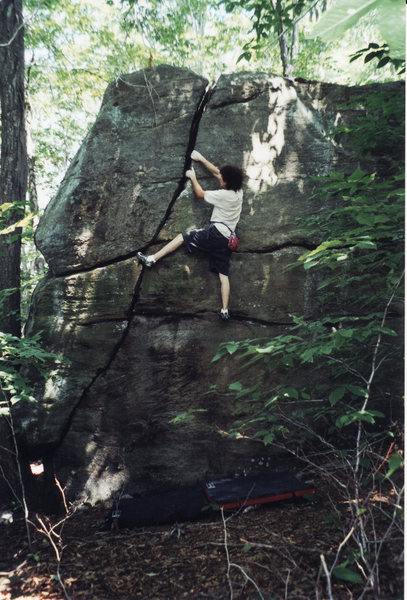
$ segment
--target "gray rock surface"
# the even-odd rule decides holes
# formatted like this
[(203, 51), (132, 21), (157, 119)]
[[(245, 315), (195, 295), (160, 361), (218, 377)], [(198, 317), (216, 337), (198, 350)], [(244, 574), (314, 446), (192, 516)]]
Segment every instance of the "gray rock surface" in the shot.
[(187, 150), (194, 118), (208, 81), (185, 69), (176, 69), (163, 66), (147, 72), (142, 71), (118, 78), (106, 89), (101, 109), (96, 121), (70, 166), (57, 194), (47, 208), (36, 233), (36, 243), (43, 253), (53, 274), (57, 275), (94, 266), (122, 258), (150, 242), (160, 225), (183, 176)]
[[(303, 232), (297, 219), (329, 208), (310, 197), (314, 188), (309, 176), (327, 174), (340, 162), (341, 170), (350, 172), (356, 165), (325, 136), (338, 118), (347, 119), (342, 102), (362, 89), (307, 82), (295, 82), (261, 73), (241, 73), (222, 76), (213, 89), (207, 89), (208, 81), (185, 69), (162, 66), (119, 78), (108, 87), (98, 116), (41, 221), (35, 238), (51, 269), (34, 294), (27, 334), (42, 330), (45, 345), (61, 354), (68, 362), (57, 363), (44, 385), (38, 381), (36, 408), (22, 407), (19, 414), (28, 453), (45, 455), (72, 494), (83, 494), (92, 502), (106, 499), (119, 490), (144, 493), (187, 485), (208, 477), (246, 472), (265, 450), (252, 442), (231, 440), (224, 434), (233, 421), (234, 402), (227, 393), (229, 384), (238, 379), (242, 365), (232, 359), (210, 363), (221, 341), (274, 336), (284, 331), (294, 314), (311, 314), (315, 308), (313, 279), (299, 269), (284, 269), (316, 241)], [(207, 224), (211, 209), (195, 197), (184, 176), (194, 147), (217, 165), (237, 163), (245, 168), (244, 206), (238, 232), (242, 241), (231, 262), (231, 321), (223, 324), (217, 315), (220, 305), (218, 278), (209, 272), (206, 256), (189, 256), (183, 247), (150, 270), (142, 270), (135, 257), (138, 250), (152, 252), (181, 231)], [(199, 163), (195, 168), (204, 189), (216, 188), (216, 182)], [(198, 410), (196, 418), (179, 427), (169, 421), (187, 410)]]

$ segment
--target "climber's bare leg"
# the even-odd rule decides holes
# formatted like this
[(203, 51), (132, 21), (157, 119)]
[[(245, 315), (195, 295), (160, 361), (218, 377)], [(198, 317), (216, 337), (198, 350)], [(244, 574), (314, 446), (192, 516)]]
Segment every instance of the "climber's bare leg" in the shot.
[(184, 242), (184, 240), (182, 234), (178, 234), (175, 238), (168, 243), (156, 253), (153, 256), (155, 261), (157, 261), (167, 255), (173, 252), (181, 246)]
[(137, 253), (137, 257), (140, 263), (146, 267), (150, 268), (160, 259), (170, 253), (173, 252), (183, 244), (184, 240), (182, 234), (178, 234), (175, 238), (168, 243), (162, 248), (154, 255), (145, 255), (140, 252)]
[(230, 284), (229, 277), (226, 275), (219, 273), (219, 276), (221, 289), (222, 309), (227, 310), (228, 308), (230, 296)]

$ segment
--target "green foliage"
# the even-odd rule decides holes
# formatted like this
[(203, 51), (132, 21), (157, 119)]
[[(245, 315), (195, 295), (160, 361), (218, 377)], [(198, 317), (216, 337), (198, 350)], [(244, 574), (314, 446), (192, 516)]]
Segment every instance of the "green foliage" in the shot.
[(352, 583), (363, 583), (364, 581), (361, 575), (354, 570), (349, 568), (349, 560), (348, 560), (334, 568), (333, 575), (338, 579)]
[(225, 13), (217, 0), (168, 0), (164, 3), (159, 0), (149, 0), (149, 2), (140, 3), (133, 0), (122, 0), (122, 4), (125, 8), (123, 24), (129, 32), (140, 33), (149, 50), (151, 58), (155, 65), (158, 60), (179, 66), (187, 66), (197, 72), (214, 78), (228, 67), (224, 59), (236, 52), (236, 43), (243, 45), (250, 24), (240, 11), (232, 17)]
[(390, 55), (395, 59), (404, 60), (405, 54), (405, 8), (403, 0), (336, 0), (317, 23), (312, 32), (312, 37), (319, 36), (325, 41), (329, 42), (342, 37), (347, 30), (354, 27), (362, 17), (375, 10), (378, 25), (381, 33), (384, 40), (388, 45), (390, 49)]
[[(320, 296), (321, 302), (328, 303), (338, 298), (343, 316), (358, 310), (374, 310), (377, 316), (385, 305), (399, 279), (403, 263), (404, 186), (402, 187), (403, 175), (395, 175), (380, 181), (374, 175), (368, 175), (358, 169), (347, 178), (342, 174), (335, 173), (321, 181), (320, 196), (326, 198), (339, 197), (340, 206), (325, 217), (319, 217), (312, 223), (322, 239), (321, 243), (314, 249), (303, 254), (299, 259), (306, 270), (313, 268), (322, 268), (326, 270), (325, 278), (319, 289), (325, 293)], [(342, 274), (338, 278), (338, 270)]]
[(254, 33), (256, 42), (252, 41), (248, 42), (245, 46), (245, 52), (242, 56), (244, 58), (246, 53), (249, 59), (251, 55), (251, 50), (260, 49), (262, 40), (269, 40), (271, 33), (279, 35), (282, 27), (288, 31), (292, 31), (295, 19), (299, 17), (306, 7), (312, 3), (308, 0), (299, 0), (296, 2), (289, 1), (277, 2), (275, 8), (270, 0), (225, 0), (224, 4), (228, 12), (232, 12), (237, 7), (241, 7), (248, 11), (251, 15), (252, 25), (252, 33)]
[(32, 215), (25, 216), (25, 201), (21, 201), (17, 202), (6, 202), (0, 205), (0, 236), (5, 236), (7, 244), (13, 242), (21, 234), (21, 228), (27, 226), (34, 216)]
[[(395, 68), (399, 75), (403, 74), (404, 52), (399, 50), (404, 42), (403, 33), (403, 18), (401, 0), (369, 0), (360, 7), (352, 0), (348, 0), (345, 4), (340, 1), (332, 3), (324, 1), (318, 3), (302, 0), (296, 2), (288, 0), (222, 0), (227, 11), (245, 11), (250, 18), (252, 27), (243, 45), (239, 60), (243, 62), (251, 61), (252, 67), (280, 73), (282, 60), (274, 59), (272, 64), (269, 57), (276, 54), (281, 41), (286, 47), (286, 57), (295, 76), (310, 79), (348, 83), (358, 81), (362, 82), (378, 78), (377, 69), (363, 67), (357, 73), (350, 67), (347, 58), (350, 54), (354, 60), (364, 54), (363, 50), (355, 52), (354, 48), (364, 43), (369, 44), (374, 40), (386, 41), (377, 51), (383, 78), (394, 78), (394, 72), (391, 67)], [(314, 29), (311, 22), (316, 20), (318, 21)], [(340, 35), (333, 34), (336, 27)], [(393, 48), (388, 50), (390, 42)]]
[(0, 314), (4, 314), (5, 308), (6, 303), (7, 305), (7, 298), (13, 295), (17, 290), (17, 288), (8, 288), (6, 289), (0, 290)]
[(405, 60), (403, 59), (392, 58), (388, 44), (383, 44), (380, 46), (376, 43), (372, 42), (365, 48), (359, 50), (350, 56), (350, 63), (360, 58), (364, 57), (364, 63), (367, 63), (375, 59), (378, 61), (376, 65), (377, 68), (382, 68), (389, 64), (389, 63), (393, 65), (398, 74), (403, 74), (405, 71)]
[[(34, 268), (35, 263), (42, 262), (39, 258), (39, 254), (34, 247), (34, 220), (38, 218), (38, 214), (34, 212), (27, 212), (25, 215), (25, 203), (12, 203), (8, 202), (0, 205), (0, 241), (5, 241), (5, 243), (12, 243), (21, 237), (22, 245), (21, 254), (20, 283), (21, 301), (20, 314), (22, 322), (26, 320), (28, 313), (30, 297), (33, 290), (40, 277), (43, 273), (44, 269)], [(7, 298), (17, 292), (17, 288), (8, 288), (0, 291), (0, 315), (5, 309), (5, 303)]]
[[(13, 204), (7, 203), (0, 206), (0, 236), (9, 236), (6, 241), (10, 242), (13, 238), (8, 235), (13, 234), (18, 230), (27, 227), (32, 221), (36, 215), (34, 213), (30, 213), (24, 216), (23, 218), (18, 219), (17, 215), (20, 212), (19, 209), (16, 210)], [(4, 213), (10, 213), (14, 216), (13, 223), (9, 224), (6, 226), (2, 225), (2, 220), (11, 220), (4, 217)], [(17, 218), (18, 220), (14, 220)]]
[(25, 11), (31, 10), (36, 18), (28, 18), (25, 30), (25, 41), (27, 61), (26, 91), (32, 111), (32, 135), (36, 160), (36, 176), (38, 189), (46, 189), (49, 195), (55, 192), (61, 177), (77, 149), (79, 140), (83, 138), (97, 111), (104, 90), (109, 82), (120, 73), (133, 70), (134, 57), (139, 45), (128, 56), (129, 45), (119, 31), (119, 19), (114, 19), (115, 12), (99, 3), (97, 10), (94, 2), (70, 2), (63, 0), (41, 3), (28, 1), (25, 5)]
[[(287, 422), (313, 423), (330, 437), (359, 423), (375, 427), (385, 416), (378, 406), (390, 391), (389, 382), (400, 376), (402, 350), (399, 332), (392, 324), (400, 312), (403, 299), (401, 285), (404, 261), (404, 171), (398, 159), (386, 163), (386, 175), (369, 174), (358, 168), (351, 174), (332, 173), (327, 177), (314, 179), (318, 185), (317, 196), (335, 209), (302, 222), (302, 226), (320, 239), (318, 246), (302, 255), (294, 266), (302, 265), (305, 270), (321, 270), (322, 280), (319, 286), (320, 319), (309, 321), (302, 317), (293, 317), (294, 324), (289, 332), (269, 340), (232, 341), (222, 344), (213, 360), (232, 355), (238, 357), (246, 367), (260, 363), (273, 382), (272, 387), (246, 386), (239, 381), (229, 385), (229, 392), (253, 406), (252, 416), (247, 421), (236, 421), (233, 435), (250, 434), (269, 444), (279, 438), (288, 439)], [(402, 145), (403, 126), (402, 99), (393, 94), (371, 97), (364, 100), (365, 116), (333, 132), (338, 142), (346, 138), (347, 143), (352, 143), (359, 157), (379, 154), (385, 144), (388, 151)], [(303, 386), (290, 385), (291, 373), (295, 373), (298, 380), (303, 373)], [(305, 441), (311, 433), (307, 427), (300, 428), (300, 433)], [(381, 136), (377, 136), (377, 125), (380, 121)], [(352, 101), (360, 107), (362, 97)], [(299, 440), (299, 434), (296, 430), (294, 439)]]
[[(243, 9), (249, 13), (252, 24), (251, 32), (252, 36), (243, 46), (243, 51), (237, 61), (251, 61), (253, 56), (260, 57), (273, 45), (278, 46), (283, 39), (286, 50), (281, 51), (281, 61), (284, 70), (286, 60), (294, 66), (297, 61), (297, 23), (302, 17), (302, 13), (311, 6), (310, 0), (299, 0), (295, 1), (285, 0), (277, 0), (273, 2), (266, 0), (224, 0), (225, 7), (228, 12), (236, 11), (236, 9)], [(307, 44), (302, 37), (302, 45)]]
[[(382, 390), (392, 369), (397, 347), (393, 340), (397, 336), (395, 331), (380, 324), (383, 313), (370, 313), (365, 316), (340, 317), (336, 322), (331, 316), (309, 323), (301, 318), (294, 318), (296, 324), (289, 335), (278, 336), (261, 344), (249, 340), (240, 343), (238, 354), (246, 367), (260, 362), (268, 374), (278, 373), (283, 383), (275, 383), (271, 388), (247, 387), (237, 381), (228, 388), (237, 399), (245, 398), (248, 405), (253, 407), (253, 416), (249, 419), (236, 421), (233, 431), (234, 435), (245, 433), (261, 439), (266, 445), (280, 436), (287, 441), (289, 430), (287, 424), (289, 420), (301, 423), (305, 419), (323, 427), (329, 437), (359, 421), (372, 425), (385, 416), (382, 411), (366, 407), (366, 401)], [(376, 375), (375, 387), (368, 385), (372, 370), (371, 362), (375, 355), (382, 368)], [(302, 372), (304, 382), (300, 388), (284, 382), (290, 380), (290, 373), (295, 373), (296, 379)], [(296, 430), (294, 435), (297, 443), (308, 438), (308, 431), (304, 430), (299, 434)], [(219, 350), (216, 359), (220, 359), (227, 351), (224, 344)], [(377, 346), (379, 338), (382, 344)]]
[[(402, 98), (392, 95), (386, 98), (357, 99), (359, 112), (365, 106), (365, 116), (332, 132), (338, 142), (353, 143), (355, 155), (369, 165), (372, 157), (382, 156), (383, 148), (394, 153), (393, 160), (381, 160), (376, 174), (358, 168), (350, 175), (338, 172), (317, 180), (317, 195), (332, 208), (300, 224), (320, 239), (317, 247), (303, 254), (295, 265), (313, 271), (319, 270), (319, 318), (293, 317), (294, 324), (283, 334), (270, 339), (233, 341), (222, 344), (213, 360), (218, 361), (227, 357), (242, 363), (241, 379), (230, 384), (228, 392), (234, 399), (236, 410), (234, 425), (230, 433), (235, 438), (258, 439), (302, 459), (312, 469), (322, 473), (322, 479), (337, 490), (348, 514), (341, 513), (336, 499), (334, 516), (344, 537), (327, 567), (325, 556), (321, 558), (330, 598), (333, 581), (346, 582), (347, 586), (356, 587), (360, 598), (369, 590), (379, 590), (381, 555), (384, 541), (388, 542), (395, 531), (402, 531), (402, 454), (394, 450), (395, 440), (388, 446), (389, 437), (394, 438), (388, 407), (390, 399), (401, 414), (403, 346), (401, 328), (403, 266), (404, 168), (397, 156), (397, 148), (403, 145)], [(388, 509), (375, 506), (374, 498), (378, 491), (387, 497)], [(251, 369), (256, 364), (257, 385), (253, 385)], [(377, 545), (379, 527), (382, 541)]]
[(390, 478), (398, 469), (403, 467), (404, 466), (404, 462), (402, 457), (398, 454), (394, 454), (389, 458), (388, 463), (388, 471), (385, 476), (386, 479)]
[(184, 424), (188, 422), (193, 421), (195, 418), (195, 414), (198, 413), (207, 412), (207, 410), (205, 409), (191, 409), (191, 408), (184, 412), (179, 414), (168, 422), (175, 425)]
[(46, 351), (42, 346), (40, 340), (40, 332), (31, 338), (20, 338), (6, 333), (0, 332), (0, 377), (1, 385), (0, 412), (8, 411), (8, 403), (14, 404), (22, 400), (31, 402), (35, 401), (32, 384), (31, 384), (26, 371), (23, 367), (29, 367), (31, 371), (35, 371), (39, 376), (44, 378), (48, 375), (49, 368), (51, 363), (59, 360), (58, 356), (53, 353)]
[(385, 91), (372, 95), (356, 96), (349, 101), (343, 104), (343, 108), (359, 114), (351, 124), (339, 124), (330, 134), (336, 143), (350, 145), (358, 158), (373, 157), (381, 157), (382, 165), (379, 161), (385, 176), (394, 175), (404, 171), (403, 166), (405, 135), (405, 109), (404, 96), (397, 92)]
[[(295, 67), (295, 76), (299, 78), (310, 79), (316, 78), (325, 80), (329, 79), (328, 70), (338, 71), (338, 67), (335, 63), (333, 55), (332, 48), (327, 44), (318, 38), (316, 39), (309, 39), (305, 36), (304, 29), (299, 30), (299, 47)], [(323, 60), (324, 69), (324, 73), (317, 71), (321, 66), (321, 60)]]

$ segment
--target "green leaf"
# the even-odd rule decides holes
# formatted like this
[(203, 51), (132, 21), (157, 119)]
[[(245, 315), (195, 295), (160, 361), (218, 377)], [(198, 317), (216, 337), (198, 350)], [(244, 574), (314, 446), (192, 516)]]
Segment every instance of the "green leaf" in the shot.
[(27, 226), (33, 219), (35, 215), (36, 214), (32, 213), (20, 220), (11, 225), (4, 229), (0, 230), (0, 235), (7, 235), (19, 228), (23, 228)]
[(212, 363), (217, 361), (221, 359), (225, 354), (223, 350), (221, 348), (215, 355), (212, 359), (211, 361)]
[(337, 330), (337, 332), (338, 336), (349, 339), (350, 338), (352, 338), (355, 332), (355, 329), (347, 329), (341, 328)]
[(0, 214), (4, 212), (5, 212), (12, 207), (13, 207), (13, 203), (7, 202), (9, 203), (4, 203), (0, 205)]
[(314, 37), (318, 36), (326, 42), (330, 42), (342, 36), (345, 32), (356, 24), (360, 18), (378, 6), (381, 0), (337, 0), (323, 15), (317, 23), (308, 37)]
[(298, 399), (299, 397), (298, 391), (294, 388), (290, 387), (287, 387), (280, 390), (280, 395), (291, 398)]
[(359, 182), (370, 178), (370, 177), (365, 175), (367, 174), (358, 167), (355, 170), (349, 177), (348, 180), (350, 182)]
[(377, 20), (380, 32), (384, 39), (388, 44), (391, 57), (405, 60), (405, 4), (403, 0), (382, 0), (377, 9)]
[(172, 424), (177, 425), (193, 421), (195, 418), (195, 413), (207, 412), (207, 409), (193, 409), (191, 408), (186, 411), (182, 413), (171, 419), (170, 419), (169, 423)]
[(274, 441), (275, 437), (274, 433), (270, 431), (263, 437), (263, 442), (266, 446), (267, 445), (273, 441)]
[(242, 390), (243, 388), (243, 387), (242, 383), (238, 382), (234, 382), (229, 385), (229, 390), (232, 391), (238, 391), (238, 392)]
[(237, 62), (238, 64), (241, 60), (245, 60), (250, 61), (252, 57), (252, 53), (248, 51), (247, 51), (243, 53), (238, 57)]
[(378, 56), (378, 53), (376, 52), (373, 52), (369, 53), (365, 56), (364, 61), (366, 63), (370, 62), (370, 61)]
[(358, 386), (350, 385), (345, 386), (347, 387), (348, 391), (357, 396), (362, 397), (364, 398), (366, 395), (366, 389), (362, 387)]
[(364, 582), (363, 578), (359, 574), (352, 570), (344, 566), (340, 565), (334, 569), (333, 574), (336, 578), (345, 581), (352, 583), (358, 583), (363, 584)]
[(279, 396), (277, 395), (274, 396), (268, 399), (265, 403), (265, 408), (267, 408), (274, 404), (276, 404), (279, 398)]
[(240, 346), (239, 342), (230, 342), (225, 344), (225, 348), (227, 352), (231, 355), (232, 355), (238, 350)]
[(385, 56), (377, 63), (377, 67), (378, 69), (383, 67), (390, 62), (391, 62), (391, 57), (389, 56)]
[(349, 412), (337, 418), (335, 422), (336, 426), (340, 428), (351, 424), (356, 421), (363, 421), (371, 424), (375, 424), (375, 417), (383, 418), (385, 415), (381, 411), (371, 410), (362, 410), (358, 411)]
[(316, 353), (317, 355), (318, 350), (315, 348), (310, 348), (302, 353), (301, 355), (301, 359), (305, 362), (313, 363)]
[(390, 478), (395, 471), (400, 468), (403, 464), (403, 459), (400, 455), (396, 454), (393, 454), (388, 461), (389, 469), (387, 473), (386, 474), (385, 478)]
[(329, 394), (329, 401), (331, 405), (331, 406), (335, 405), (338, 401), (342, 399), (346, 392), (346, 388), (344, 387), (339, 387), (335, 389)]

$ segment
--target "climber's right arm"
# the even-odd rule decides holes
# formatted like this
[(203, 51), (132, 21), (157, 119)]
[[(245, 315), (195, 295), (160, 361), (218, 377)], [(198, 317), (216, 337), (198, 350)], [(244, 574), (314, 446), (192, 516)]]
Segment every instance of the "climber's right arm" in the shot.
[(205, 158), (202, 154), (195, 150), (190, 154), (192, 159), (200, 162), (219, 180), (221, 176), (220, 171), (216, 166)]
[(195, 170), (192, 168), (186, 172), (186, 177), (188, 177), (191, 181), (194, 191), (197, 196), (202, 199), (204, 198), (205, 192), (202, 187), (197, 180)]

